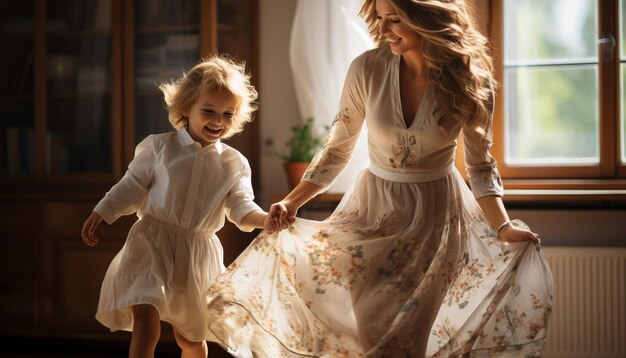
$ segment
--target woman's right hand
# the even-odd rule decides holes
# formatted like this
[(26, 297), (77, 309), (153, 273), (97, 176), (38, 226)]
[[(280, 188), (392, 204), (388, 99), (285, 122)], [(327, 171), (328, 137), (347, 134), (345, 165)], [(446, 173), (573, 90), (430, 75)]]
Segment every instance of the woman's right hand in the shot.
[(271, 205), (269, 212), (270, 217), (278, 225), (278, 231), (288, 228), (295, 222), (297, 210), (323, 189), (320, 185), (303, 180), (284, 198), (282, 200)]
[(297, 212), (297, 208), (293, 206), (290, 202), (285, 200), (278, 202), (271, 205), (269, 212), (271, 219), (275, 222), (278, 227), (278, 231), (285, 229), (292, 225), (295, 221), (295, 219)]
[(95, 232), (98, 226), (102, 220), (102, 218), (97, 212), (92, 212), (88, 218), (85, 221), (83, 225), (81, 235), (83, 240), (87, 246), (93, 246), (97, 244), (100, 240), (96, 235), (95, 237)]

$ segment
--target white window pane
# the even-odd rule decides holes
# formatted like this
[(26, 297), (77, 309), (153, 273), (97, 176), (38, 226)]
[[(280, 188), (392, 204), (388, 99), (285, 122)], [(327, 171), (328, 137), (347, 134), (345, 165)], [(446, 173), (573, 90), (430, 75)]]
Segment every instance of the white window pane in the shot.
[(599, 163), (598, 96), (598, 72), (596, 64), (587, 66), (529, 67), (512, 68), (505, 71), (505, 90), (507, 101), (505, 113), (507, 119), (505, 133), (505, 159), (508, 164), (540, 165), (545, 164), (558, 165)]
[(505, 104), (505, 162), (510, 165), (570, 165), (599, 163), (598, 57), (596, 44), (598, 23), (597, 0), (504, 0)]
[(554, 60), (562, 59), (573, 60), (597, 58), (597, 49), (596, 45), (597, 33), (597, 0), (504, 0), (505, 52), (505, 63), (531, 61)]

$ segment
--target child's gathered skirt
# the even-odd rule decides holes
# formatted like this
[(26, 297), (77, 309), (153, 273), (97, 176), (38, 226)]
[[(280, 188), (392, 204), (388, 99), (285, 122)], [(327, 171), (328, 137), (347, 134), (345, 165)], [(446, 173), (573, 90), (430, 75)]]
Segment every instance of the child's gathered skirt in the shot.
[(174, 328), (190, 341), (201, 341), (214, 338), (206, 322), (210, 319), (206, 311), (206, 299), (209, 288), (217, 276), (224, 271), (223, 258), (223, 247), (214, 232), (188, 230), (164, 221), (145, 216), (136, 222), (130, 230), (125, 244), (112, 261), (103, 280), (96, 319), (112, 331), (123, 330), (132, 331), (133, 323), (132, 306), (142, 304), (152, 305), (158, 312), (161, 320), (172, 324)]
[[(539, 246), (533, 243), (505, 243), (499, 240), (459, 173), (455, 170), (443, 178), (426, 182), (409, 183), (386, 180), (364, 171), (330, 217), (323, 221), (297, 220), (291, 228), (272, 235), (261, 233), (210, 288), (207, 325), (217, 338), (217, 342), (237, 357), (531, 357), (541, 355), (551, 309), (552, 293), (552, 276)], [(514, 221), (514, 225), (525, 226), (521, 221)]]

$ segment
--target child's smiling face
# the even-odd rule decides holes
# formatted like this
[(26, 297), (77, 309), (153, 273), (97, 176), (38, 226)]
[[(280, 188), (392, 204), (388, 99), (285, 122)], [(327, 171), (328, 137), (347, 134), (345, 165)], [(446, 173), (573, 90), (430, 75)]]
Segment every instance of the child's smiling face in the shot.
[(205, 91), (200, 95), (192, 106), (184, 113), (188, 119), (188, 129), (191, 136), (194, 140), (200, 143), (203, 147), (216, 142), (228, 132), (232, 126), (234, 118), (239, 105), (238, 99), (231, 94), (224, 91)]

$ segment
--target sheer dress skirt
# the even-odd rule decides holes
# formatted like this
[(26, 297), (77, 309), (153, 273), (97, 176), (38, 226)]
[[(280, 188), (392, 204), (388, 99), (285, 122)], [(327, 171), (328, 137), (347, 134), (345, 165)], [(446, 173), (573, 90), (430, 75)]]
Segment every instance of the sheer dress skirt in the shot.
[[(540, 356), (551, 310), (552, 276), (539, 247), (531, 243), (507, 244), (499, 241), (460, 174), (452, 167), (438, 178), (416, 181), (410, 178), (383, 178), (386, 174), (375, 169), (363, 171), (330, 217), (323, 221), (297, 220), (291, 228), (272, 235), (261, 233), (210, 289), (207, 324), (219, 343), (237, 357), (447, 357), (464, 355), (470, 357)], [(515, 221), (515, 225), (524, 226), (523, 222)]]

